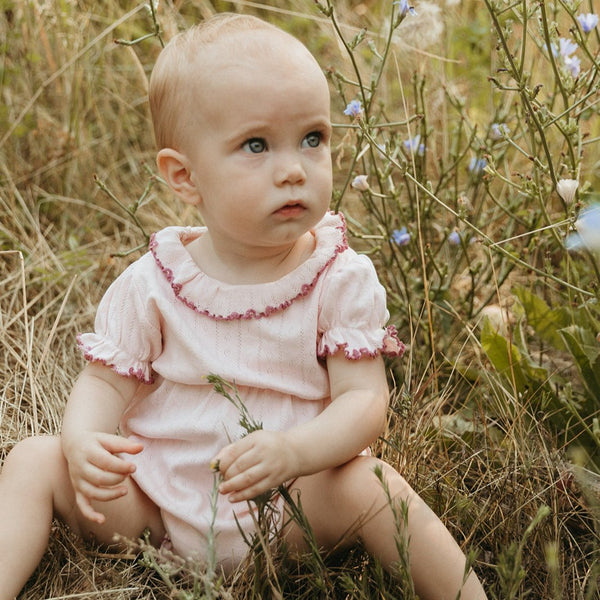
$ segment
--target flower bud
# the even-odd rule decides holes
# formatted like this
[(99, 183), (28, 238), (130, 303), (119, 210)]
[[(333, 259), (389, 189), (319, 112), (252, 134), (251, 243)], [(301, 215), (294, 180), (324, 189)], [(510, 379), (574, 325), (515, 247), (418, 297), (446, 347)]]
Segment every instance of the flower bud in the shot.
[(575, 194), (579, 184), (578, 180), (572, 179), (560, 179), (557, 184), (556, 189), (559, 195), (567, 204), (571, 204), (574, 200)]

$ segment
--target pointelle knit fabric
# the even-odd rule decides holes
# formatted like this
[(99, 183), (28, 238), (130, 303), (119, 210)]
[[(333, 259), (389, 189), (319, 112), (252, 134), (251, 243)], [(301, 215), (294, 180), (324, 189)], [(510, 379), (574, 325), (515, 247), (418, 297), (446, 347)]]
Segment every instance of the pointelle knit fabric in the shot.
[[(235, 286), (209, 277), (193, 261), (185, 246), (206, 231), (204, 227), (169, 227), (152, 235), (149, 252), (127, 268), (112, 284), (99, 304), (93, 332), (80, 334), (77, 341), (87, 360), (104, 363), (122, 375), (135, 377), (144, 382), (120, 421), (120, 433), (144, 444), (142, 453), (126, 457), (136, 464), (135, 481), (160, 508), (173, 549), (182, 556), (202, 560), (206, 555), (211, 514), (210, 495), (215, 477), (209, 463), (222, 447), (246, 434), (239, 423), (240, 411), (207, 381), (207, 375), (216, 374), (235, 385), (250, 415), (267, 430), (286, 430), (319, 414), (330, 401), (325, 358), (340, 351), (351, 361), (381, 354), (401, 355), (405, 349), (392, 327), (386, 327), (388, 315), (384, 290), (369, 259), (348, 248), (343, 215), (327, 213), (314, 230), (315, 250), (305, 262), (276, 282)], [(228, 570), (238, 564), (249, 550), (237, 526), (250, 534), (254, 531), (253, 503), (232, 504), (222, 497), (218, 501), (215, 523), (217, 560)]]

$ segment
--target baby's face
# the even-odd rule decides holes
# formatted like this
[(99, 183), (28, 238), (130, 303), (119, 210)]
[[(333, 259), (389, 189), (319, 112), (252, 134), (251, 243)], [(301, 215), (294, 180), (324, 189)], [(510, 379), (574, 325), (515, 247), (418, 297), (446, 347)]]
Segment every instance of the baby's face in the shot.
[(202, 75), (201, 107), (197, 114), (190, 112), (190, 141), (184, 152), (191, 161), (194, 182), (200, 197), (199, 208), (213, 238), (240, 246), (265, 247), (284, 246), (297, 239), (320, 220), (329, 206), (332, 188), (330, 145), (330, 98), (327, 82), (316, 62), (304, 47), (269, 31), (234, 34), (242, 37), (241, 44), (221, 53), (215, 48), (211, 68)]

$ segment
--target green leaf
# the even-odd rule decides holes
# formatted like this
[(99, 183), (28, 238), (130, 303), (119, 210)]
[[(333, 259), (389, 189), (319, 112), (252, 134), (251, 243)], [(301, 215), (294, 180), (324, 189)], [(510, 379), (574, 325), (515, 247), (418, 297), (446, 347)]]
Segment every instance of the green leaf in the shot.
[(525, 389), (526, 379), (520, 367), (521, 358), (519, 350), (515, 346), (511, 344), (491, 326), (489, 319), (485, 318), (481, 334), (481, 344), (488, 358), (499, 373), (514, 382), (517, 391), (522, 391)]
[(486, 317), (483, 324), (481, 335), (481, 341), (482, 347), (498, 373), (507, 378), (514, 386), (517, 392), (523, 392), (529, 387), (533, 386), (537, 387), (549, 378), (547, 369), (533, 364), (525, 354), (513, 343), (495, 330)]
[(577, 367), (581, 374), (583, 382), (587, 390), (594, 400), (600, 400), (600, 344), (597, 342), (593, 333), (586, 329), (576, 326), (570, 326), (560, 330), (560, 333), (568, 350), (574, 358)]
[(514, 289), (514, 294), (519, 300), (525, 312), (527, 318), (527, 322), (541, 339), (559, 350), (565, 350), (565, 345), (563, 339), (558, 330), (570, 326), (571, 322), (568, 311), (564, 307), (551, 309), (543, 299), (532, 293), (524, 287), (519, 286)]

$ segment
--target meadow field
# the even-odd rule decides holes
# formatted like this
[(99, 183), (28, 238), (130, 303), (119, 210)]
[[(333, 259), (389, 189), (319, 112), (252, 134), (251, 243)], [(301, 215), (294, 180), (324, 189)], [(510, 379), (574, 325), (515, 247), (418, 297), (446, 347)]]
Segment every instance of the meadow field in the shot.
[[(332, 209), (345, 213), (352, 246), (371, 257), (387, 290), (390, 318), (408, 347), (404, 358), (388, 362), (392, 398), (387, 430), (372, 450), (396, 467), (435, 510), (465, 550), (493, 599), (592, 600), (600, 597), (600, 37), (596, 0), (335, 0), (228, 1), (214, 0), (149, 0), (155, 4), (111, 0), (0, 0), (0, 463), (17, 441), (31, 434), (57, 434), (70, 386), (85, 363), (75, 345), (75, 334), (91, 329), (98, 301), (111, 281), (145, 250), (150, 233), (168, 224), (199, 224), (198, 213), (175, 200), (157, 174), (147, 98), (148, 77), (161, 46), (182, 29), (219, 11), (257, 14), (300, 38), (317, 57), (331, 83), (335, 180)], [(143, 540), (131, 542), (131, 552), (116, 555), (85, 545), (57, 524), (46, 556), (19, 599), (160, 599), (265, 598), (414, 599), (400, 572), (395, 581), (358, 547), (341, 556), (321, 557), (316, 551), (294, 566), (259, 544), (236, 573), (227, 579), (156, 554)]]

